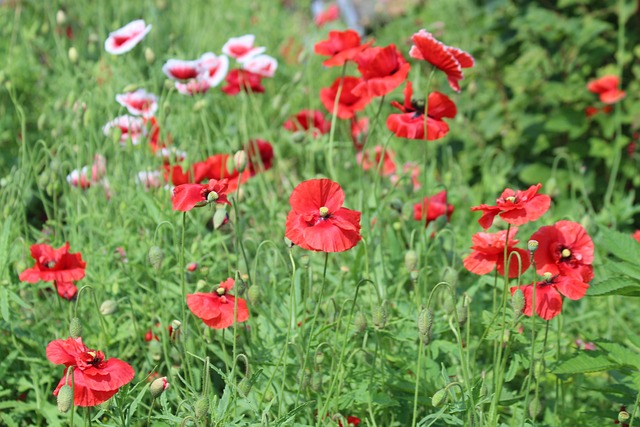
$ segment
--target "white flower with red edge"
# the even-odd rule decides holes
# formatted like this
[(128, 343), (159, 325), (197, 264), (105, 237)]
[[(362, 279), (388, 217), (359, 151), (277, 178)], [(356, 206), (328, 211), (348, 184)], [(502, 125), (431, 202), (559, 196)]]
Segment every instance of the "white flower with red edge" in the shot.
[(120, 129), (120, 137), (119, 141), (121, 145), (125, 145), (130, 138), (132, 144), (136, 145), (140, 143), (141, 138), (146, 135), (146, 129), (144, 125), (144, 121), (142, 118), (129, 115), (122, 115), (107, 123), (103, 128), (104, 135), (110, 136), (115, 129)]
[(139, 89), (135, 91), (116, 95), (116, 101), (121, 105), (127, 108), (128, 112), (133, 115), (140, 116), (147, 118), (153, 117), (158, 107), (157, 98), (154, 94), (150, 93), (143, 89)]
[(198, 61), (198, 65), (200, 72), (198, 78), (203, 78), (208, 80), (210, 87), (214, 87), (220, 84), (224, 79), (228, 71), (229, 65), (229, 60), (227, 56), (223, 55), (217, 56), (211, 52), (207, 52), (202, 55)]
[(164, 180), (161, 171), (142, 171), (137, 174), (136, 178), (136, 182), (138, 185), (142, 185), (145, 190), (148, 190), (154, 188), (159, 188), (164, 186)]
[(222, 52), (227, 55), (234, 58), (239, 62), (242, 63), (256, 56), (265, 52), (266, 48), (264, 47), (254, 47), (255, 35), (250, 34), (239, 37), (231, 38), (226, 42), (222, 48)]
[(276, 59), (268, 55), (262, 54), (249, 59), (243, 63), (243, 68), (253, 73), (260, 75), (264, 77), (273, 77), (278, 67), (278, 63)]
[(173, 80), (185, 81), (195, 79), (200, 73), (199, 60), (188, 60), (170, 59), (163, 65), (162, 69), (163, 73), (169, 78)]
[(141, 19), (133, 21), (119, 29), (110, 33), (104, 44), (105, 50), (109, 53), (115, 55), (120, 55), (131, 50), (148, 34), (152, 27), (151, 25), (146, 25), (144, 20)]

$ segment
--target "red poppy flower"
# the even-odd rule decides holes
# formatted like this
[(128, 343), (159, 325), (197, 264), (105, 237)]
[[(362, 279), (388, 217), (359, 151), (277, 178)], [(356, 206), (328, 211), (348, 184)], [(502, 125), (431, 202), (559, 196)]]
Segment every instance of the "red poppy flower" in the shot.
[(331, 123), (325, 119), (324, 113), (318, 110), (301, 110), (300, 112), (286, 121), (283, 126), (287, 130), (291, 131), (291, 132), (312, 130), (312, 134), (315, 138), (321, 134), (325, 134), (329, 132), (331, 125)]
[(328, 39), (318, 42), (314, 47), (314, 52), (319, 55), (324, 56), (331, 56), (321, 64), (327, 67), (338, 66), (343, 65), (347, 60), (352, 60), (362, 51), (368, 48), (373, 42), (373, 40), (365, 44), (361, 44), (361, 39), (359, 34), (353, 30), (347, 30), (343, 31), (330, 31), (328, 35)]
[[(410, 176), (413, 186), (413, 190), (416, 191), (420, 189), (421, 185), (419, 181), (420, 169), (419, 165), (415, 162), (406, 162), (403, 166), (403, 174)], [(390, 177), (391, 183), (395, 184), (397, 182), (402, 178), (398, 175), (394, 175)]]
[(313, 179), (300, 183), (293, 191), (289, 199), (292, 209), (287, 216), (285, 236), (295, 244), (304, 249), (316, 251), (331, 252), (341, 252), (352, 248), (361, 240), (360, 231), (360, 221), (361, 213), (342, 207), (344, 200), (344, 193), (339, 184), (328, 179)]
[(76, 286), (73, 282), (68, 282), (54, 281), (54, 283), (56, 290), (60, 297), (68, 300), (72, 300), (77, 294), (78, 290)]
[(221, 90), (229, 95), (237, 95), (242, 89), (246, 92), (261, 93), (265, 90), (261, 83), (262, 76), (243, 69), (233, 69), (226, 77), (226, 85)]
[(128, 110), (130, 114), (147, 118), (149, 118), (153, 116), (157, 110), (157, 99), (155, 95), (147, 92), (143, 89), (139, 89), (135, 91), (116, 95), (116, 101)]
[(377, 170), (380, 163), (382, 160), (382, 166), (380, 170), (380, 176), (386, 176), (393, 175), (396, 171), (395, 154), (392, 150), (388, 149), (384, 151), (384, 158), (382, 155), (383, 147), (379, 146), (374, 147), (375, 155), (375, 161), (371, 160), (368, 152), (363, 153), (359, 152), (357, 155), (357, 159), (363, 170), (371, 170), (369, 169)]
[(278, 63), (276, 59), (268, 55), (259, 55), (247, 60), (243, 63), (242, 68), (255, 74), (257, 74), (263, 77), (273, 77), (278, 67)]
[(410, 67), (400, 52), (396, 49), (395, 45), (392, 44), (386, 47), (374, 47), (364, 50), (355, 57), (360, 72), (362, 76), (362, 82), (352, 89), (352, 93), (357, 96), (366, 96), (371, 98), (388, 94), (404, 82), (408, 74)]
[(351, 120), (351, 135), (354, 148), (358, 151), (362, 150), (365, 144), (368, 135), (369, 127), (369, 119), (366, 117), (359, 119), (354, 115)]
[(633, 238), (639, 242), (640, 244), (640, 230), (636, 230), (632, 235), (632, 239)]
[[(225, 281), (220, 283), (218, 288), (214, 292), (208, 293), (187, 294), (187, 304), (192, 313), (203, 321), (208, 326), (215, 329), (223, 329), (234, 325), (234, 307), (236, 306), (235, 297), (227, 293), (234, 287), (234, 278), (229, 278)], [(235, 316), (237, 322), (244, 322), (250, 317), (245, 299), (237, 298), (237, 312)]]
[(140, 19), (131, 22), (118, 30), (111, 32), (105, 42), (104, 47), (107, 52), (114, 55), (119, 55), (127, 52), (131, 50), (148, 34), (152, 27), (151, 25), (146, 25), (144, 20)]
[(314, 15), (314, 21), (315, 25), (319, 28), (329, 23), (337, 20), (340, 16), (340, 9), (336, 4), (332, 3), (323, 10), (317, 11)]
[(19, 276), (19, 280), (31, 283), (35, 283), (39, 281), (54, 281), (64, 283), (80, 280), (85, 276), (85, 270), (86, 264), (82, 259), (81, 253), (69, 253), (70, 245), (67, 241), (62, 247), (55, 249), (46, 244), (35, 244), (31, 246), (31, 255), (36, 261), (34, 266), (23, 271)]
[(212, 156), (211, 156), (205, 161), (206, 167), (204, 171), (204, 176), (208, 179), (217, 179), (215, 180), (227, 179), (228, 183), (227, 193), (235, 191), (240, 183), (244, 183), (252, 176), (249, 167), (241, 173), (236, 170), (229, 170), (228, 165), (233, 155), (227, 154), (217, 154)]
[(389, 115), (386, 122), (388, 129), (392, 131), (396, 136), (409, 139), (424, 140), (437, 140), (446, 136), (449, 130), (448, 124), (442, 120), (445, 117), (450, 118), (454, 118), (457, 112), (455, 104), (445, 95), (439, 92), (433, 92), (429, 94), (428, 98), (426, 126), (427, 134), (425, 139), (425, 107), (423, 102), (415, 102), (411, 100), (412, 94), (412, 83), (408, 81), (404, 91), (405, 98), (403, 106), (395, 101), (390, 104), (404, 113), (402, 114), (393, 114)]
[(82, 339), (79, 337), (75, 339), (71, 338), (51, 341), (47, 346), (46, 353), (48, 360), (55, 364), (62, 364), (66, 366), (63, 376), (53, 393), (56, 397), (60, 389), (65, 383), (67, 370), (72, 369), (72, 373), (69, 376), (67, 385), (74, 389), (74, 405), (82, 407), (95, 406), (106, 401), (117, 393), (118, 389), (131, 381), (135, 373), (132, 367), (127, 363), (116, 358), (105, 359), (105, 355), (100, 351), (90, 350), (83, 344)]
[[(530, 264), (530, 257), (528, 251), (524, 249), (514, 247), (519, 241), (514, 238), (518, 230), (517, 226), (510, 229), (509, 242), (506, 242), (506, 230), (501, 231), (494, 233), (489, 233), (479, 232), (472, 236), (472, 253), (463, 260), (464, 267), (471, 272), (479, 275), (483, 275), (489, 273), (496, 267), (499, 274), (504, 276), (505, 270), (505, 260), (504, 255), (505, 243), (507, 243), (507, 260), (509, 263), (509, 278), (513, 278), (518, 277), (519, 271), (523, 272), (527, 270)], [(514, 253), (520, 254), (521, 263), (519, 263), (515, 256), (510, 255)]]
[(172, 206), (173, 210), (178, 210), (184, 212), (188, 211), (195, 207), (200, 207), (212, 202), (220, 204), (231, 204), (227, 199), (226, 193), (228, 185), (228, 181), (224, 179), (220, 181), (211, 178), (207, 184), (185, 184), (177, 186), (173, 189), (172, 202)]
[(267, 49), (264, 47), (254, 47), (255, 36), (250, 34), (239, 37), (229, 39), (222, 48), (222, 52), (227, 55), (234, 58), (241, 63), (247, 60), (262, 53)]
[(534, 254), (534, 258), (538, 274), (567, 275), (576, 276), (586, 283), (593, 279), (593, 270), (592, 265), (594, 257), (594, 243), (583, 227), (575, 222), (562, 220), (551, 226), (543, 226), (531, 236), (532, 240), (538, 240), (538, 248)]
[(626, 93), (618, 88), (619, 84), (619, 78), (614, 75), (607, 75), (597, 79), (590, 81), (587, 85), (588, 90), (599, 95), (600, 101), (606, 104), (612, 104), (616, 103), (625, 97)]
[(180, 165), (163, 164), (165, 180), (172, 183), (175, 186), (186, 184), (200, 184), (203, 180), (212, 178), (217, 179), (222, 179), (210, 175), (209, 166), (207, 161), (195, 162), (186, 172)]
[(472, 68), (475, 62), (473, 57), (468, 53), (457, 48), (447, 46), (440, 42), (430, 33), (423, 29), (413, 35), (412, 38), (414, 44), (411, 48), (409, 55), (416, 59), (427, 61), (446, 74), (450, 85), (453, 90), (460, 92), (459, 80), (463, 79), (462, 68)]
[(435, 220), (441, 216), (446, 215), (448, 222), (454, 210), (454, 206), (447, 203), (447, 195), (446, 190), (442, 190), (442, 191), (433, 196), (424, 198), (423, 202), (414, 204), (414, 219), (418, 221), (426, 220), (426, 227), (430, 222)]
[[(532, 315), (533, 286), (536, 286), (536, 291), (535, 312), (542, 318), (546, 320), (550, 320), (559, 314), (562, 309), (562, 296), (575, 300), (581, 299), (587, 292), (589, 285), (576, 277), (559, 275), (554, 277), (549, 275), (547, 279), (530, 285), (520, 286), (525, 298), (525, 304), (524, 313), (527, 317)], [(512, 296), (518, 287), (513, 287), (510, 289)]]
[(547, 195), (537, 194), (542, 184), (537, 184), (524, 191), (518, 190), (516, 191), (508, 188), (504, 190), (500, 198), (496, 200), (497, 206), (489, 206), (485, 204), (470, 208), (473, 211), (482, 211), (483, 213), (478, 222), (486, 231), (491, 226), (496, 215), (498, 215), (506, 222), (513, 225), (518, 226), (522, 225), (530, 221), (534, 221), (541, 217), (550, 207), (551, 198)]
[(120, 131), (120, 137), (119, 141), (121, 145), (126, 145), (129, 140), (135, 145), (139, 144), (142, 139), (146, 134), (146, 128), (144, 125), (144, 121), (142, 118), (129, 115), (123, 115), (118, 117), (117, 117), (103, 126), (103, 133), (108, 136), (116, 129)]
[(248, 159), (248, 169), (252, 177), (257, 173), (271, 169), (274, 155), (273, 148), (271, 144), (268, 141), (260, 139), (254, 139), (256, 140), (251, 140), (245, 145), (244, 150), (246, 152)]
[[(366, 96), (357, 96), (352, 93), (352, 89), (361, 83), (361, 79), (354, 77), (348, 76), (343, 79), (337, 78), (329, 88), (324, 88), (320, 90), (320, 100), (329, 113), (333, 113), (336, 98), (339, 88), (340, 92), (341, 90), (336, 112), (339, 119), (349, 119), (354, 117), (355, 113), (364, 109), (372, 99)], [(342, 88), (340, 90), (341, 81), (342, 81)]]

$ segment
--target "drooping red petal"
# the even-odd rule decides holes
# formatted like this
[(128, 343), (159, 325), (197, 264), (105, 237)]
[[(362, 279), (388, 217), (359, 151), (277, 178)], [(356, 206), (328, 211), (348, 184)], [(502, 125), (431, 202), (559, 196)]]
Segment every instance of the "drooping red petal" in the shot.
[(82, 372), (85, 386), (94, 391), (100, 391), (107, 392), (115, 389), (115, 390), (128, 383), (133, 379), (135, 373), (131, 365), (117, 358), (111, 358), (104, 361), (97, 366), (93, 366), (83, 370), (76, 368), (75, 371), (77, 380), (78, 373)]
[(55, 364), (63, 364), (66, 366), (74, 365), (76, 362), (76, 356), (81, 353), (87, 351), (87, 347), (83, 343), (81, 337), (77, 338), (68, 338), (64, 340), (60, 339), (51, 341), (46, 348), (47, 359)]
[(496, 257), (492, 255), (476, 251), (472, 251), (467, 257), (463, 259), (463, 264), (467, 270), (478, 275), (482, 275), (492, 272), (496, 265)]
[[(209, 326), (216, 329), (223, 329), (232, 326), (234, 323), (234, 317), (235, 297), (230, 295), (225, 295), (225, 302), (220, 305), (220, 316), (214, 320), (213, 319), (203, 321)], [(238, 323), (246, 321), (249, 317), (249, 313), (245, 299), (239, 298), (237, 300), (237, 312), (236, 319)]]
[(73, 282), (67, 282), (55, 281), (55, 286), (58, 294), (63, 298), (68, 300), (72, 300), (77, 294), (78, 290), (76, 286)]
[(304, 221), (303, 217), (292, 209), (287, 216), (285, 227), (285, 236), (294, 244), (306, 250), (312, 250), (312, 248), (305, 242), (304, 237), (304, 231), (309, 225)]
[(496, 206), (491, 206), (484, 204), (480, 204), (482, 205), (476, 206), (471, 208), (471, 211), (482, 211), (482, 215), (478, 222), (483, 229), (486, 230), (492, 226), (495, 217), (499, 214), (501, 209)]
[(439, 92), (431, 92), (428, 97), (428, 108), (427, 112), (428, 116), (438, 120), (442, 119), (443, 117), (452, 118), (456, 117), (457, 109), (455, 103), (447, 96)]
[(199, 184), (183, 184), (174, 188), (172, 198), (172, 206), (173, 210), (178, 210), (184, 212), (188, 211), (195, 207), (197, 204), (206, 200), (202, 194), (204, 186)]
[(584, 282), (580, 279), (576, 277), (561, 275), (555, 278), (554, 283), (557, 289), (561, 294), (570, 299), (574, 300), (578, 300), (584, 297), (589, 287), (589, 284)]
[(614, 104), (626, 97), (626, 92), (618, 89), (613, 89), (608, 91), (607, 91), (600, 94), (600, 101), (606, 104)]
[[(67, 385), (72, 386), (73, 384), (74, 394), (74, 405), (80, 407), (87, 407), (99, 405), (109, 399), (118, 392), (117, 388), (113, 390), (103, 391), (93, 390), (86, 386), (85, 381), (85, 377), (80, 369), (75, 369), (73, 374), (74, 378), (69, 377), (69, 381)], [(53, 393), (54, 396), (57, 396), (60, 389), (64, 384), (66, 377), (66, 371), (71, 368), (66, 368), (60, 381)]]

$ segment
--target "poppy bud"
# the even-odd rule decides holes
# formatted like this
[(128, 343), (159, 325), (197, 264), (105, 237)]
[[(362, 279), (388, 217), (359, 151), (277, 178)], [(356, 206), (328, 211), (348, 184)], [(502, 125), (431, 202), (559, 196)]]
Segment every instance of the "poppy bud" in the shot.
[(396, 231), (400, 231), (402, 228), (402, 223), (398, 221), (396, 221), (392, 224), (392, 228)]
[(155, 55), (152, 49), (148, 47), (146, 47), (144, 51), (144, 54), (146, 62), (150, 65), (152, 65), (155, 61)]
[(72, 406), (73, 402), (73, 390), (69, 385), (65, 384), (59, 389), (57, 397), (57, 404), (58, 410), (62, 413), (67, 413)]
[(195, 112), (199, 111), (203, 109), (207, 106), (207, 101), (203, 99), (201, 99), (193, 104), (192, 109)]
[(161, 268), (164, 257), (164, 251), (160, 247), (156, 246), (152, 246), (149, 250), (148, 255), (148, 259), (153, 268), (157, 270)]
[(456, 312), (458, 320), (459, 326), (462, 327), (466, 323), (467, 319), (468, 310), (467, 309), (467, 305), (463, 303), (464, 304), (458, 307), (457, 306)]
[(321, 371), (317, 371), (313, 373), (311, 380), (311, 388), (313, 391), (318, 392), (322, 391), (323, 379), (323, 375)]
[(246, 398), (250, 391), (252, 387), (252, 382), (250, 378), (248, 377), (244, 377), (240, 382), (237, 387), (240, 394), (242, 396)]
[(439, 407), (446, 403), (447, 397), (448, 397), (446, 388), (439, 390), (432, 396), (432, 405), (435, 407)]
[(528, 251), (532, 253), (533, 253), (538, 249), (539, 243), (537, 240), (529, 240), (527, 244)]
[(269, 389), (264, 394), (263, 399), (267, 402), (271, 402), (274, 398), (275, 397), (273, 391)]
[(239, 150), (241, 151), (236, 152), (233, 157), (233, 163), (234, 167), (238, 172), (242, 172), (246, 169), (247, 163), (248, 161), (246, 152), (243, 150)]
[(514, 293), (511, 299), (511, 303), (514, 310), (514, 313), (516, 318), (522, 315), (525, 305), (525, 299), (523, 291), (518, 287), (514, 292)]
[(409, 250), (405, 253), (404, 260), (405, 268), (410, 272), (415, 270), (417, 266), (418, 260), (418, 256), (415, 250)]
[(112, 300), (106, 300), (101, 304), (100, 309), (100, 313), (105, 316), (110, 315), (116, 312), (118, 307), (118, 303), (116, 301)]
[(155, 399), (161, 396), (165, 390), (167, 390), (170, 386), (169, 382), (168, 382), (166, 377), (156, 378), (151, 384), (150, 389), (151, 396)]
[(354, 321), (357, 332), (357, 333), (361, 333), (365, 331), (367, 328), (368, 324), (366, 316), (361, 312), (357, 312)]
[(528, 408), (529, 416), (534, 420), (536, 419), (541, 412), (540, 402), (539, 401), (537, 397), (534, 397), (530, 403)]
[(209, 400), (205, 396), (201, 396), (197, 401), (195, 405), (195, 413), (196, 419), (200, 420), (206, 416), (208, 414), (209, 410)]
[(179, 320), (175, 319), (173, 320), (172, 321), (170, 326), (172, 329), (173, 333), (174, 333), (180, 330), (181, 326), (181, 322)]
[(443, 281), (451, 285), (451, 286), (455, 286), (457, 282), (458, 278), (458, 272), (450, 267), (446, 266), (443, 270), (442, 277), (442, 281)]
[(315, 359), (314, 361), (316, 366), (322, 365), (324, 358), (325, 357), (323, 352), (319, 351), (317, 351), (315, 355)]
[(261, 291), (259, 286), (255, 285), (254, 285), (250, 287), (249, 288), (247, 294), (248, 299), (251, 305), (256, 306), (257, 306), (261, 298)]
[[(228, 218), (227, 215), (226, 207), (224, 205), (220, 205), (216, 207), (216, 210), (213, 217), (213, 226), (215, 230), (217, 230), (223, 225), (224, 225)], [(212, 193), (208, 193), (210, 194), (214, 193), (213, 191)]]
[(294, 245), (292, 241), (286, 237), (284, 239), (284, 243), (287, 248), (291, 249)]
[(154, 340), (150, 340), (152, 341), (149, 341), (149, 357), (154, 361), (159, 361), (162, 357), (162, 344), (158, 341)]
[(71, 63), (75, 64), (76, 63), (77, 63), (79, 55), (77, 49), (74, 47), (70, 47), (68, 53), (68, 57)]
[(58, 10), (56, 14), (56, 21), (57, 25), (61, 26), (65, 24), (67, 22), (67, 18), (66, 13), (62, 10)]
[(416, 270), (410, 272), (409, 276), (412, 281), (415, 282), (417, 281), (419, 276), (419, 272)]
[(431, 339), (432, 333), (432, 329), (434, 317), (433, 311), (430, 307), (428, 309), (423, 306), (419, 312), (418, 321), (418, 327), (419, 337), (422, 341), (424, 345), (428, 345)]
[(386, 325), (388, 318), (388, 313), (385, 301), (381, 305), (374, 307), (372, 315), (372, 320), (373, 324), (376, 329), (383, 329)]
[(621, 410), (618, 415), (618, 419), (619, 423), (624, 424), (625, 424), (629, 421), (630, 417), (630, 414), (625, 410)]
[(403, 208), (403, 204), (401, 200), (399, 199), (393, 199), (390, 204), (390, 206), (391, 208), (399, 213), (402, 213)]
[(70, 336), (75, 339), (81, 336), (82, 334), (82, 326), (79, 318), (75, 317), (71, 320), (70, 324), (69, 329)]
[(312, 374), (310, 369), (306, 368), (305, 371), (300, 373), (300, 388), (303, 389), (307, 388), (311, 383), (311, 378)]

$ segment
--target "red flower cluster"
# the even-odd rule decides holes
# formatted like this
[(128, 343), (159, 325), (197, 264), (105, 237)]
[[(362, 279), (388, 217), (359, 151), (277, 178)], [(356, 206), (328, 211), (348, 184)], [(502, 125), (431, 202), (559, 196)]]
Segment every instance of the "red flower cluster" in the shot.
[(314, 47), (314, 52), (319, 55), (324, 56), (329, 56), (330, 58), (324, 61), (323, 65), (328, 67), (339, 66), (343, 65), (347, 61), (351, 61), (361, 52), (371, 46), (373, 41), (365, 44), (361, 44), (361, 39), (359, 34), (353, 30), (348, 30), (344, 31), (330, 31), (328, 35), (328, 39), (317, 43)]
[(626, 96), (625, 92), (619, 89), (619, 78), (614, 75), (607, 75), (600, 78), (590, 81), (587, 85), (588, 90), (591, 92), (599, 95), (600, 101), (606, 104), (614, 104), (621, 100)]
[[(471, 272), (479, 275), (483, 275), (489, 273), (496, 267), (499, 275), (504, 275), (505, 271), (505, 244), (507, 247), (507, 261), (509, 264), (509, 272), (508, 277), (513, 278), (518, 277), (519, 273), (527, 270), (530, 265), (529, 251), (514, 247), (520, 241), (513, 239), (518, 231), (518, 227), (513, 227), (510, 231), (509, 237), (507, 242), (505, 230), (494, 233), (489, 233), (479, 232), (472, 236), (472, 253), (463, 260), (464, 267)], [(519, 254), (521, 265), (515, 257), (511, 255), (515, 253)]]
[(224, 179), (220, 181), (211, 178), (207, 184), (186, 184), (180, 185), (174, 188), (172, 198), (172, 206), (173, 210), (178, 210), (184, 212), (188, 211), (195, 207), (201, 207), (210, 203), (225, 204), (231, 205), (226, 196), (228, 184), (228, 180)]
[(333, 113), (338, 91), (340, 91), (340, 95), (338, 100), (336, 112), (337, 117), (341, 119), (350, 119), (354, 117), (357, 111), (361, 111), (370, 103), (371, 99), (365, 95), (357, 95), (352, 92), (354, 88), (358, 87), (362, 81), (362, 79), (355, 77), (348, 76), (343, 78), (337, 78), (334, 82), (331, 87), (321, 89), (320, 94), (320, 99), (324, 107), (329, 113)]
[(31, 246), (31, 256), (35, 259), (36, 263), (33, 267), (27, 269), (19, 275), (19, 280), (31, 283), (35, 283), (41, 280), (46, 282), (53, 281), (59, 295), (64, 298), (70, 300), (76, 295), (77, 289), (73, 282), (84, 278), (86, 264), (82, 259), (81, 253), (69, 253), (69, 242), (66, 242), (62, 247), (55, 249), (46, 244), (35, 244)]
[(292, 209), (287, 216), (285, 236), (303, 249), (326, 252), (340, 252), (348, 250), (355, 246), (361, 239), (360, 232), (360, 221), (361, 213), (342, 207), (345, 198), (344, 193), (339, 184), (327, 179), (312, 179), (301, 183), (293, 191), (289, 199)]
[[(83, 407), (94, 406), (104, 402), (116, 394), (120, 387), (124, 386), (132, 380), (135, 373), (132, 367), (127, 363), (115, 358), (107, 359), (101, 351), (91, 350), (86, 347), (80, 338), (69, 338), (65, 340), (60, 339), (52, 341), (47, 345), (46, 352), (48, 360), (55, 364), (65, 364), (65, 369), (62, 378), (53, 393), (56, 397), (64, 384), (72, 387), (74, 391), (74, 405)], [(67, 380), (67, 372), (70, 368), (72, 372)]]
[(245, 299), (237, 298), (237, 313), (234, 314), (234, 308), (236, 305), (235, 297), (227, 293), (234, 287), (234, 278), (229, 278), (225, 281), (220, 283), (218, 287), (214, 292), (208, 293), (187, 294), (187, 304), (190, 310), (208, 326), (215, 329), (223, 329), (233, 325), (234, 321), (234, 315), (237, 322), (243, 322), (249, 319), (249, 313)]
[(481, 226), (486, 230), (492, 226), (495, 216), (499, 215), (504, 221), (512, 225), (519, 226), (524, 224), (530, 221), (534, 221), (541, 217), (550, 207), (551, 199), (548, 195), (538, 194), (542, 184), (537, 184), (524, 191), (519, 190), (505, 189), (500, 197), (496, 201), (496, 206), (491, 206), (484, 204), (471, 208), (472, 211), (482, 211), (482, 216), (478, 221)]

